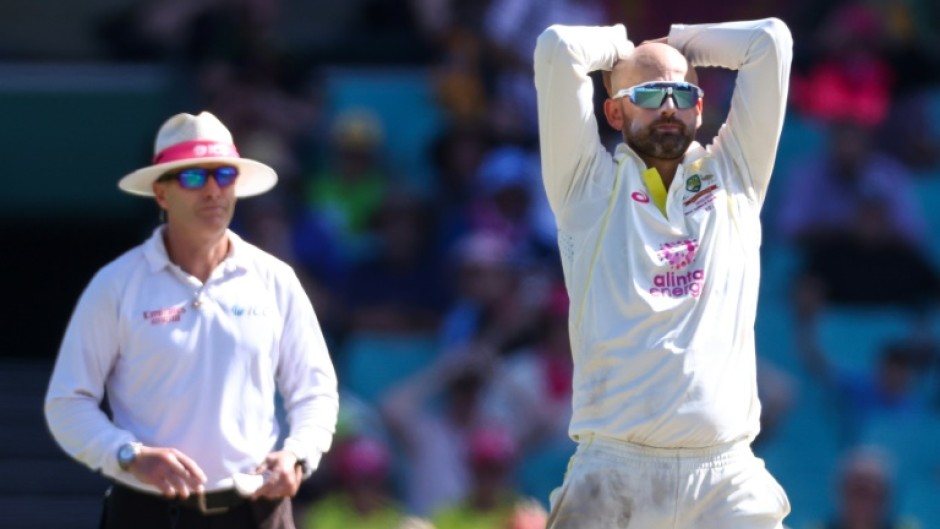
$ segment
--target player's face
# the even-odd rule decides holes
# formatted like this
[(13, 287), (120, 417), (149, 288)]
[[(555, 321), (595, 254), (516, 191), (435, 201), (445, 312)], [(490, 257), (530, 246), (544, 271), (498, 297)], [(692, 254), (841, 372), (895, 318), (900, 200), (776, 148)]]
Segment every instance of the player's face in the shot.
[[(234, 183), (220, 186), (218, 178), (208, 177), (200, 188), (185, 188), (176, 178), (155, 183), (155, 192), (158, 203), (167, 211), (167, 222), (189, 230), (204, 232), (223, 232), (229, 225), (232, 219), (236, 200)], [(219, 165), (206, 164), (192, 166), (211, 170), (215, 170)]]
[[(657, 108), (644, 108), (637, 105), (627, 97), (618, 99), (624, 118), (623, 136), (626, 143), (640, 155), (657, 159), (676, 160), (682, 157), (693, 140), (701, 119), (702, 101), (689, 108), (678, 108), (675, 99), (670, 96), (664, 98), (662, 104)], [(652, 79), (649, 81), (667, 81), (680, 82), (684, 80), (680, 77), (673, 79)]]

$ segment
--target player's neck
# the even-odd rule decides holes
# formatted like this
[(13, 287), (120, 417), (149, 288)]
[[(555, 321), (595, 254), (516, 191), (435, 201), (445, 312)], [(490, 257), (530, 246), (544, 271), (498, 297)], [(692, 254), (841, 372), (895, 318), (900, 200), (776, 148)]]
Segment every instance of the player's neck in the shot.
[(225, 258), (229, 251), (230, 243), (227, 232), (205, 235), (174, 229), (172, 225), (168, 225), (163, 233), (164, 241), (170, 261), (176, 264), (185, 271), (204, 282), (208, 280), (212, 272)]
[(648, 168), (655, 168), (659, 174), (662, 180), (664, 188), (668, 191), (674, 178), (681, 160), (667, 160), (648, 157), (642, 157)]

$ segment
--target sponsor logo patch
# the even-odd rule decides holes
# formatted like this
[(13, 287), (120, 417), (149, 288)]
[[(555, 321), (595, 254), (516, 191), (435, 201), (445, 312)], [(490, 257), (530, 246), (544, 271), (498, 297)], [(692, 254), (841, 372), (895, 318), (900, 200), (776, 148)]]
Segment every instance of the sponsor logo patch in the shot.
[(158, 325), (171, 323), (180, 321), (181, 317), (187, 310), (183, 307), (171, 307), (169, 308), (165, 308), (153, 310), (147, 310), (143, 311), (143, 315), (144, 319), (149, 321), (153, 325)]
[(261, 307), (248, 307), (235, 304), (228, 310), (233, 316), (240, 317), (263, 316), (267, 316), (269, 313), (268, 309)]
[(657, 254), (663, 264), (667, 264), (674, 270), (681, 270), (690, 264), (694, 260), (696, 251), (699, 245), (697, 239), (688, 239), (680, 241), (668, 242), (662, 244)]
[(690, 238), (682, 240), (666, 242), (660, 245), (657, 255), (661, 263), (667, 265), (670, 270), (664, 273), (656, 274), (652, 277), (652, 285), (649, 289), (649, 293), (654, 296), (675, 298), (690, 297), (696, 298), (701, 294), (705, 277), (703, 268), (690, 268), (694, 262), (700, 245), (698, 239)]

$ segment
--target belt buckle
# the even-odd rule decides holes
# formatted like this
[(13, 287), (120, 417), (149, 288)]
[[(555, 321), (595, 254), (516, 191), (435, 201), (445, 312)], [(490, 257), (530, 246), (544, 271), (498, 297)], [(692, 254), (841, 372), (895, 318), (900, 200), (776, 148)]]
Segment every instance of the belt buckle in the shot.
[(200, 512), (206, 515), (211, 515), (226, 513), (229, 509), (229, 507), (222, 506), (224, 507), (208, 508), (206, 501), (206, 493), (201, 493), (197, 495), (197, 504)]

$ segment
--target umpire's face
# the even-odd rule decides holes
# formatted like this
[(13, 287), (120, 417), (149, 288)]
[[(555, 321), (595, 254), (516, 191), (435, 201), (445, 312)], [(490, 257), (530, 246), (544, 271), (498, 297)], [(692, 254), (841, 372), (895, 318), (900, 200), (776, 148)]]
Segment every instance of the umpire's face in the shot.
[[(224, 232), (228, 227), (233, 217), (236, 200), (234, 183), (237, 178), (237, 170), (231, 175), (232, 167), (218, 164), (199, 164), (175, 171), (160, 178), (153, 186), (156, 202), (167, 212), (167, 225), (189, 232), (194, 235), (203, 234), (210, 237)], [(199, 178), (187, 179), (191, 174)], [(187, 174), (190, 169), (196, 170)]]

